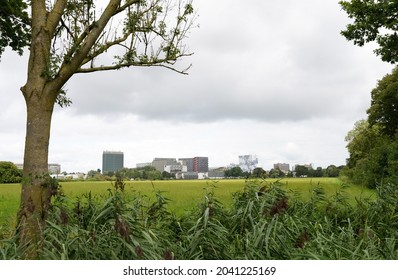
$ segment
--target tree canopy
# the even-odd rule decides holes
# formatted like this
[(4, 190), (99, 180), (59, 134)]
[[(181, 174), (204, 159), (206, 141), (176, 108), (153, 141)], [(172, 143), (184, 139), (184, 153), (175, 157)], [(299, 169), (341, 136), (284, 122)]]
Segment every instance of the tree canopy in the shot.
[(340, 1), (339, 3), (344, 11), (348, 14), (349, 18), (354, 19), (353, 23), (348, 24), (345, 30), (341, 32), (341, 34), (356, 45), (361, 46), (370, 42), (376, 42), (379, 46), (375, 49), (375, 53), (384, 61), (392, 63), (398, 62), (398, 16), (398, 4), (396, 0), (381, 0), (377, 1), (373, 0), (352, 0), (350, 1)]
[(398, 182), (398, 139), (397, 135), (398, 123), (397, 113), (398, 99), (397, 68), (390, 74), (385, 76), (372, 91), (371, 107), (367, 110), (368, 115), (367, 119), (356, 122), (354, 127), (348, 134), (345, 140), (348, 142), (347, 147), (349, 154), (347, 161), (347, 166), (345, 173), (354, 183), (361, 184), (366, 186), (372, 188), (383, 182)]
[[(384, 77), (371, 92), (371, 104), (367, 112), (369, 118), (356, 122), (354, 129), (349, 132), (346, 138), (349, 156), (344, 174), (356, 183), (374, 188), (381, 183), (389, 182), (398, 183), (398, 139), (397, 135), (398, 125), (398, 71), (396, 67), (392, 73)], [(378, 43), (375, 53), (384, 61), (394, 64), (398, 62), (398, 0), (352, 0), (350, 1), (340, 1), (339, 3), (353, 21), (340, 33), (356, 45), (362, 46), (370, 42)]]
[(380, 129), (382, 134), (387, 136), (391, 138), (395, 137), (398, 131), (398, 68), (395, 68), (391, 74), (386, 75), (383, 79), (379, 81), (377, 87), (371, 91), (371, 106), (367, 111), (369, 124), (372, 126), (377, 125)]
[(29, 45), (30, 41), (30, 20), (27, 11), (28, 6), (25, 1), (21, 0), (0, 0), (0, 58), (6, 47), (10, 47), (21, 55), (23, 51), (23, 48)]

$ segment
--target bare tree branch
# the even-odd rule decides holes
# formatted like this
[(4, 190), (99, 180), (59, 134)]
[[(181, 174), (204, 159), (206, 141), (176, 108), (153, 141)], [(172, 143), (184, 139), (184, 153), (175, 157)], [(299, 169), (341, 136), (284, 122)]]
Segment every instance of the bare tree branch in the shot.
[[(176, 10), (170, 9), (171, 2), (166, 0), (129, 0), (122, 4), (122, 0), (110, 0), (99, 19), (95, 19), (95, 14), (90, 12), (90, 7), (80, 6), (78, 10), (71, 10), (59, 19), (59, 26), (63, 26), (65, 31), (61, 38), (67, 34), (73, 39), (64, 48), (64, 53), (59, 54), (57, 59), (61, 58), (62, 63), (55, 74), (52, 82), (55, 89), (60, 88), (75, 73), (86, 73), (119, 69), (134, 66), (141, 66), (145, 67), (154, 66), (167, 68), (181, 74), (186, 74), (190, 66), (182, 70), (175, 68), (175, 62), (183, 57), (192, 55), (185, 48), (182, 42), (192, 25), (192, 21), (188, 20), (193, 11), (190, 0), (178, 0), (179, 4)], [(102, 55), (111, 50), (116, 50), (117, 55), (121, 49), (125, 49), (122, 54), (114, 57), (115, 61), (114, 65), (104, 66), (96, 66), (94, 62), (100, 61)], [(115, 15), (125, 12), (124, 20), (118, 22), (123, 24), (123, 28), (111, 26)], [(66, 0), (57, 0), (53, 10), (59, 5)], [(82, 67), (89, 64), (89, 67)]]
[(144, 1), (140, 0), (129, 0), (131, 1), (126, 1), (126, 3), (118, 8), (115, 12), (114, 15), (120, 14), (119, 13), (124, 11), (128, 8), (135, 4), (138, 4)]
[(188, 71), (191, 67), (193, 65), (190, 65), (186, 68), (182, 70), (179, 70), (173, 67), (163, 64), (158, 64), (138, 63), (133, 63), (131, 64), (123, 64), (111, 66), (103, 66), (92, 68), (85, 68), (79, 69), (75, 72), (78, 73), (91, 73), (95, 72), (106, 71), (119, 70), (123, 68), (133, 67), (159, 67), (166, 68), (180, 74), (187, 75), (188, 75)]
[(67, 3), (67, 0), (57, 0), (52, 10), (49, 14), (47, 18), (47, 27), (49, 30), (50, 34), (54, 34), (58, 25), (59, 22), (64, 12), (65, 7)]

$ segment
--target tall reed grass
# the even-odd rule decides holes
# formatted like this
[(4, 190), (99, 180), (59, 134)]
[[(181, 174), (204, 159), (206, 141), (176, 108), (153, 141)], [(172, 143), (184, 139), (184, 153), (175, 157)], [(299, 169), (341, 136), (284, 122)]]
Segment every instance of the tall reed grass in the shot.
[[(372, 199), (358, 198), (356, 204), (350, 203), (347, 187), (344, 186), (332, 196), (327, 195), (320, 185), (311, 189), (310, 199), (300, 199), (299, 193), (292, 194), (281, 188), (281, 182), (248, 181), (243, 191), (234, 193), (232, 206), (226, 207), (216, 198), (214, 186), (209, 186), (197, 207), (179, 216), (168, 209), (168, 201), (160, 191), (156, 195), (156, 199), (150, 202), (139, 194), (128, 193), (116, 185), (105, 194), (101, 195), (88, 193), (73, 201), (60, 193), (54, 201), (44, 234), (43, 244), (37, 249), (39, 259), (103, 259), (179, 259), (183, 260), (208, 259), (333, 259), (361, 259), (398, 259), (398, 188), (393, 185), (385, 185), (377, 187), (377, 197)], [(19, 248), (16, 241), (17, 235), (0, 241), (0, 259), (19, 259), (24, 248)]]

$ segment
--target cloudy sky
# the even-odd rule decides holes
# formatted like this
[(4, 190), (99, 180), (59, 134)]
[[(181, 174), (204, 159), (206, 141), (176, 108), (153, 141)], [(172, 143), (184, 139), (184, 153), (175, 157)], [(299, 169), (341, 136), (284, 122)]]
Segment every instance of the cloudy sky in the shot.
[[(182, 62), (193, 65), (187, 77), (163, 68), (132, 68), (121, 71), (76, 75), (67, 85), (68, 93), (74, 104), (66, 109), (56, 108), (53, 118), (49, 162), (61, 164), (62, 171), (73, 172), (101, 168), (102, 152), (106, 150), (124, 151), (126, 167), (135, 167), (136, 163), (152, 161), (154, 157), (183, 157), (208, 156), (210, 167), (223, 166), (238, 162), (238, 155), (257, 154), (260, 166), (269, 170), (276, 161), (294, 164), (313, 163), (314, 166), (343, 165), (348, 155), (344, 138), (357, 120), (365, 118), (370, 102), (370, 92), (381, 78), (393, 69), (374, 55), (372, 46), (360, 48), (345, 40), (339, 33), (350, 21), (338, 5), (338, 0), (287, 0), (283, 1), (259, 0), (242, 1), (234, 0), (197, 0), (193, 2), (199, 14), (198, 21), (200, 27), (192, 31), (187, 42), (194, 55)], [(19, 89), (25, 83), (27, 58), (8, 52), (2, 58), (0, 65), (0, 159), (20, 163), (23, 158), (26, 114), (24, 101)]]

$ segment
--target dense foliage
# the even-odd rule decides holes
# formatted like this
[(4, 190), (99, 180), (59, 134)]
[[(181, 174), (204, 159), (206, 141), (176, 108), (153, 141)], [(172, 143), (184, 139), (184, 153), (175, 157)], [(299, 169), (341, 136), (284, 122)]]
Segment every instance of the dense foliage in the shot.
[(374, 188), (378, 183), (387, 182), (398, 183), (398, 70), (396, 67), (391, 74), (387, 75), (379, 81), (376, 87), (372, 92), (371, 106), (367, 111), (369, 119), (358, 121), (354, 128), (348, 134), (346, 138), (349, 157), (347, 160), (347, 168), (344, 173), (350, 179), (355, 183)]
[(107, 172), (102, 175), (100, 170), (90, 170), (87, 175), (87, 179), (93, 181), (101, 181), (108, 180), (106, 181), (114, 180), (118, 177), (122, 178), (126, 180), (161, 180), (166, 179), (175, 178), (175, 174), (171, 174), (166, 171), (160, 172), (155, 167), (149, 166), (133, 168), (124, 168), (116, 172), (112, 171)]
[[(398, 189), (392, 185), (378, 186), (376, 199), (359, 199), (356, 205), (350, 205), (345, 198), (345, 186), (331, 198), (326, 198), (321, 186), (315, 186), (310, 201), (304, 201), (295, 194), (289, 194), (279, 187), (278, 182), (269, 184), (264, 181), (248, 181), (244, 190), (235, 194), (233, 206), (227, 209), (214, 197), (211, 186), (198, 207), (179, 218), (168, 210), (168, 202), (160, 193), (156, 193), (156, 199), (150, 203), (142, 196), (124, 194), (122, 184), (115, 183), (114, 188), (103, 197), (87, 194), (73, 201), (62, 195), (58, 195), (52, 207), (45, 231), (43, 243), (37, 249), (39, 259), (398, 259), (398, 212)], [(24, 249), (17, 246), (12, 238), (0, 241), (0, 259), (18, 259)]]
[(345, 166), (340, 166), (330, 165), (326, 168), (319, 167), (315, 168), (310, 167), (303, 165), (296, 165), (293, 171), (283, 171), (278, 168), (272, 168), (271, 170), (267, 171), (260, 167), (255, 168), (251, 173), (247, 172), (243, 172), (239, 166), (228, 169), (224, 171), (224, 176), (228, 178), (258, 178), (262, 179), (267, 178), (273, 178), (296, 177), (313, 177), (317, 178), (324, 177), (339, 177), (340, 172)]
[(367, 111), (369, 124), (372, 126), (378, 126), (380, 130), (380, 134), (388, 137), (393, 140), (396, 136), (398, 132), (398, 68), (395, 68), (391, 74), (386, 75), (383, 79), (379, 81), (376, 88), (372, 90), (371, 95), (371, 106)]
[(354, 20), (351, 24), (347, 25), (346, 30), (342, 31), (342, 35), (355, 44), (360, 46), (373, 41), (377, 43), (379, 47), (374, 51), (384, 61), (394, 63), (398, 62), (398, 19), (397, 15), (398, 7), (396, 0), (385, 0), (381, 1), (367, 0), (352, 0), (350, 1), (341, 1), (339, 2), (343, 10), (345, 10), (348, 16)]
[(13, 163), (9, 162), (0, 162), (0, 183), (20, 183), (22, 179), (22, 170), (18, 169)]
[(11, 47), (13, 51), (17, 51), (20, 54), (22, 54), (23, 48), (29, 45), (30, 41), (30, 20), (27, 11), (28, 6), (25, 1), (21, 0), (0, 0), (0, 58), (6, 47)]

